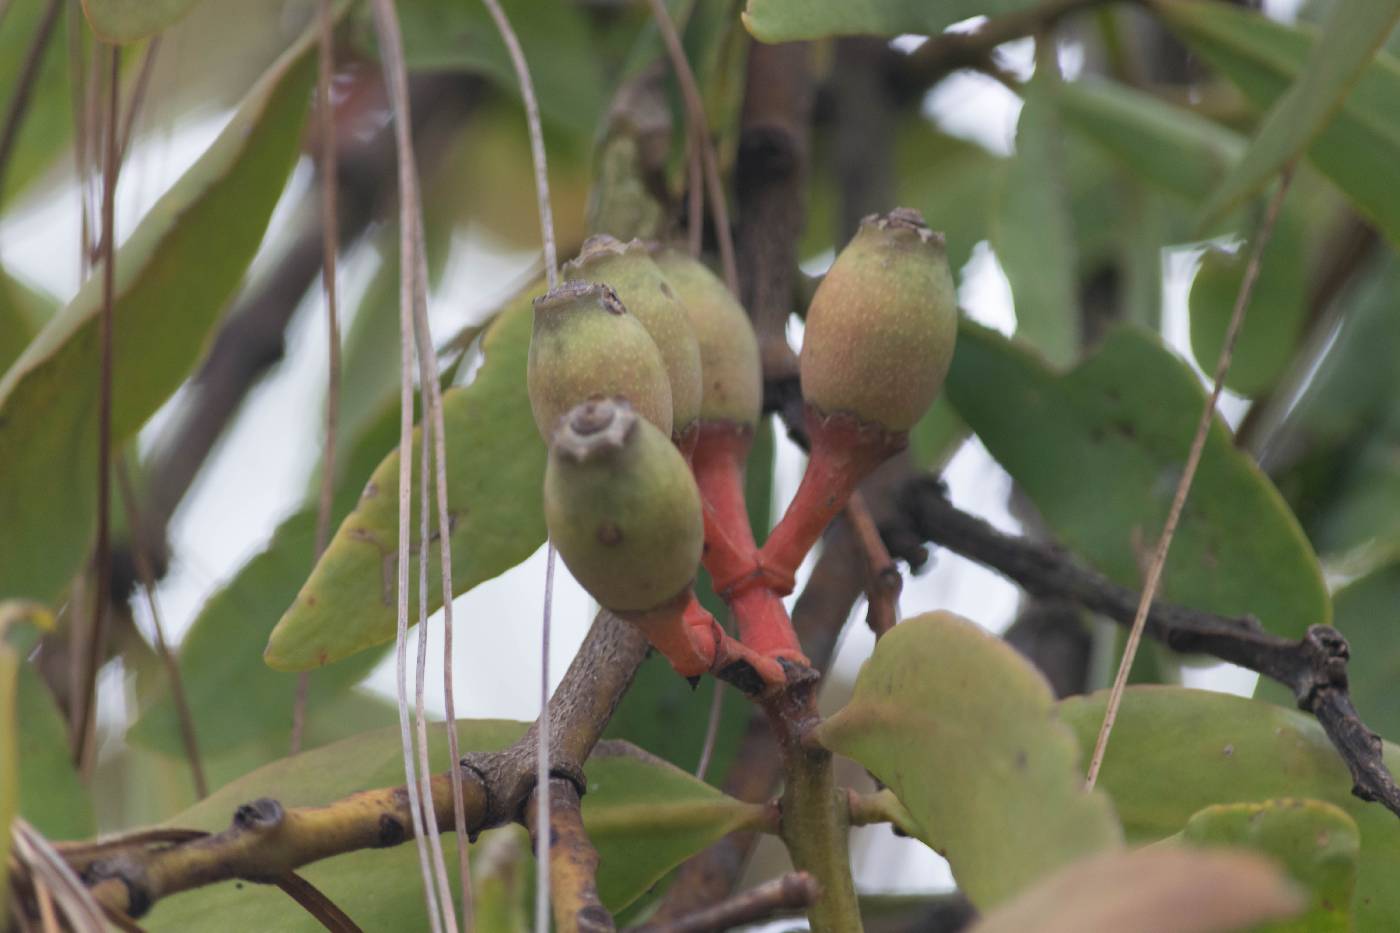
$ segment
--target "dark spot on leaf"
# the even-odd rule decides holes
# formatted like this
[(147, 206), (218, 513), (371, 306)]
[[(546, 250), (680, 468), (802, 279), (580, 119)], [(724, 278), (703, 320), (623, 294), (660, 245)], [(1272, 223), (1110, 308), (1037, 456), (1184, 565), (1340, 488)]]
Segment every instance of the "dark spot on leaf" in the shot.
[(674, 299), (675, 296), (667, 281), (662, 281), (660, 285), (660, 290), (664, 296), (670, 299)]

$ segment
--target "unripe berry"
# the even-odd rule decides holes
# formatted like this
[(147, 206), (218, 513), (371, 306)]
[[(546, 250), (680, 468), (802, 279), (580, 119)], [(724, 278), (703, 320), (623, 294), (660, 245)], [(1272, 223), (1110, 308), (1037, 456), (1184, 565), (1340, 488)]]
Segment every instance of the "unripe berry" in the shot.
[(930, 231), (917, 211), (900, 208), (887, 215), (866, 217), (852, 241), (842, 250), (818, 288), (808, 311), (800, 363), (803, 397), (825, 415), (848, 413), (893, 433), (906, 432), (916, 424), (938, 394), (950, 364), (957, 330), (957, 300), (942, 236)]
[(665, 248), (654, 254), (656, 262), (678, 296), (688, 315), (699, 346), (703, 387), (700, 414), (701, 421), (728, 422), (752, 427), (757, 424), (762, 407), (762, 377), (758, 343), (748, 316), (722, 281), (701, 262), (674, 248)]
[(552, 442), (544, 482), (544, 512), (549, 532), (563, 560), (585, 589), (604, 607), (619, 613), (646, 612), (687, 597), (699, 564), (703, 540), (701, 500), (684, 458), (666, 435), (642, 418), (622, 399), (596, 399), (572, 408), (560, 425)]
[(610, 287), (571, 281), (552, 290), (534, 301), (534, 324), (527, 365), (527, 381), (532, 410), (540, 433), (548, 444), (560, 419), (573, 407), (589, 399), (615, 396), (625, 398), (641, 415), (669, 436), (672, 426), (672, 395), (661, 353), (643, 325), (629, 313)]
[(631, 314), (642, 323), (660, 351), (671, 387), (674, 433), (683, 434), (700, 415), (702, 390), (700, 350), (687, 313), (668, 281), (640, 241), (634, 240), (625, 245), (609, 235), (597, 235), (586, 241), (578, 257), (564, 266), (565, 277), (571, 281), (605, 283), (613, 289)]

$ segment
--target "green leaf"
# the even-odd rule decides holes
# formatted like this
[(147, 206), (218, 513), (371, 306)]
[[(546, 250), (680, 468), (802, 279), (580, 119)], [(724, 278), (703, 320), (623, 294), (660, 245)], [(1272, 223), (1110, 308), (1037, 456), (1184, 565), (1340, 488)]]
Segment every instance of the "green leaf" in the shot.
[[(481, 339), (485, 361), (472, 384), (443, 394), (448, 476), (448, 509), (455, 522), (451, 529), (454, 591), (457, 595), (523, 561), (546, 539), (541, 500), (546, 449), (534, 428), (524, 375), (532, 325), (532, 289), (501, 314)], [(279, 670), (304, 670), (328, 664), (394, 638), (395, 626), (399, 453), (390, 454), (374, 472), (355, 510), (346, 518), (298, 596), (272, 632), (265, 654), (266, 663)], [(441, 587), (437, 549), (434, 545), (429, 556), (429, 611), (440, 606)], [(411, 555), (409, 578), (417, 588), (417, 553)]]
[(1293, 915), (1300, 907), (1300, 897), (1282, 874), (1265, 860), (1245, 853), (1197, 852), (1175, 847), (1160, 847), (1131, 852), (1116, 852), (1080, 861), (1057, 873), (971, 926), (968, 933), (1118, 933), (1129, 930), (1135, 933), (1229, 933), (1262, 921)]
[[(1152, 95), (1101, 79), (1065, 83), (1057, 96), (1066, 124), (1144, 181), (1199, 205), (1241, 157), (1246, 145), (1242, 137), (1184, 108), (1173, 106)], [(1241, 333), (1226, 384), (1232, 390), (1254, 397), (1271, 387), (1294, 354), (1306, 314), (1306, 241), (1302, 199), (1297, 192), (1286, 198), (1278, 224), (1264, 254), (1250, 312)], [(1191, 295), (1192, 352), (1206, 371), (1214, 369), (1250, 246), (1245, 242), (1233, 253), (1215, 249), (1207, 253)], [(1102, 191), (1095, 188), (1091, 196), (1102, 199)], [(1244, 218), (1231, 218), (1232, 227)]]
[[(532, 73), (542, 117), (588, 146), (606, 104), (606, 88), (586, 12), (576, 6), (543, 4), (529, 0), (504, 0), (502, 5), (515, 30)], [(400, 0), (397, 5), (402, 28), (406, 64), (413, 70), (469, 70), (484, 73), (510, 94), (518, 94), (518, 83), (507, 51), (484, 3), (444, 3), (437, 0)], [(374, 48), (373, 31), (367, 7), (358, 17), (358, 34), (366, 47)]]
[(916, 468), (926, 470), (940, 470), (957, 450), (968, 431), (944, 395), (940, 396), (909, 433), (909, 447), (911, 459)]
[(1383, 736), (1400, 737), (1400, 694), (1394, 689), (1400, 678), (1400, 621), (1397, 617), (1396, 606), (1400, 606), (1400, 562), (1391, 562), (1349, 583), (1334, 593), (1335, 625), (1347, 639), (1351, 647), (1348, 681), (1353, 702), (1364, 721)]
[(1180, 835), (1181, 842), (1196, 847), (1246, 849), (1265, 855), (1281, 866), (1309, 895), (1308, 907), (1301, 916), (1261, 928), (1258, 933), (1351, 933), (1351, 916), (1358, 864), (1360, 841), (1355, 821), (1341, 809), (1320, 800), (1285, 799), (1258, 803), (1219, 805), (1206, 808), (1191, 817)]
[[(73, 126), (65, 30), (82, 24), (74, 18), (60, 14), (60, 21), (56, 24), (35, 77), (27, 114), (17, 133), (0, 188), (0, 205), (7, 204), (53, 162), (71, 138)], [(8, 108), (12, 90), (18, 86), (20, 73), (50, 0), (13, 0), (6, 5), (0, 37), (0, 98)]]
[(588, 787), (582, 806), (585, 828), (600, 854), (599, 893), (604, 905), (613, 912), (623, 909), (684, 860), (733, 831), (752, 826), (763, 817), (763, 806), (740, 802), (670, 764), (624, 742), (602, 742), (586, 764)]
[(859, 0), (748, 0), (743, 19), (745, 26), (756, 39), (766, 43), (774, 43), (842, 35), (873, 35), (891, 37), (907, 33), (936, 34), (955, 23), (977, 16), (992, 16), (1024, 10), (1041, 4), (1044, 0)]
[(9, 367), (38, 332), (44, 323), (52, 314), (53, 302), (45, 296), (22, 285), (0, 269), (0, 376)]
[[(1306, 247), (1300, 210), (1283, 212), (1262, 254), (1258, 276), (1226, 380), (1227, 387), (1246, 396), (1258, 396), (1272, 388), (1292, 360), (1302, 332), (1308, 305)], [(1204, 370), (1212, 372), (1220, 353), (1253, 246), (1246, 241), (1232, 253), (1218, 248), (1208, 249), (1194, 278), (1189, 297), (1192, 352)]]
[[(1244, 156), (1209, 199), (1202, 213), (1209, 218), (1217, 217), (1257, 191), (1305, 149), (1329, 122), (1400, 18), (1400, 0), (1339, 0), (1331, 9), (1321, 36), (1312, 46), (1296, 81), (1277, 101), (1264, 118)], [(1393, 119), (1389, 122), (1400, 132), (1400, 122)]]
[[(1175, 687), (1147, 686), (1128, 689), (1119, 713), (1098, 785), (1111, 795), (1130, 842), (1151, 842), (1178, 833), (1196, 811), (1215, 804), (1250, 803), (1285, 797), (1314, 798), (1344, 809), (1360, 830), (1361, 854), (1355, 905), (1356, 933), (1393, 930), (1400, 913), (1400, 889), (1392, 882), (1400, 870), (1400, 821), (1382, 806), (1354, 798), (1349, 773), (1316, 720), (1298, 711), (1224, 694)], [(1060, 714), (1090, 748), (1102, 721), (1107, 691), (1087, 697), (1075, 697), (1060, 703)], [(1400, 749), (1386, 742), (1384, 759), (1392, 772), (1400, 767)]]
[(948, 859), (959, 886), (981, 910), (1003, 902), (1036, 879), (1087, 854), (1119, 846), (1122, 834), (1102, 794), (1086, 794), (1076, 761), (1079, 753), (1068, 729), (1056, 721), (1053, 693), (1041, 675), (1006, 643), (965, 620), (946, 612), (933, 612), (903, 622), (883, 637), (859, 674), (850, 703), (815, 729), (815, 738), (827, 748), (857, 760), (892, 789), (922, 829), (918, 837)]
[(198, 0), (81, 0), (88, 21), (99, 37), (108, 42), (125, 43), (155, 35), (182, 18)]
[(1239, 159), (1246, 145), (1238, 134), (1187, 109), (1171, 105), (1160, 98), (1108, 80), (1087, 78), (1062, 84), (1055, 95), (1065, 126), (1090, 140), (1143, 179), (1195, 202), (1206, 197)]
[(83, 839), (91, 836), (95, 828), (93, 810), (89, 795), (72, 763), (67, 722), (61, 713), (48, 687), (32, 665), (21, 664), (18, 671), (17, 683), (19, 792), (19, 812), (46, 837), (57, 840)]
[[(1027, 350), (989, 330), (964, 321), (947, 385), (947, 394), (961, 416), (1030, 497), (1052, 529), (1070, 547), (1122, 585), (1140, 586), (1140, 566), (1161, 530), (1204, 402), (1204, 391), (1192, 372), (1153, 336), (1129, 327), (1113, 330), (1090, 358), (1060, 376)], [(1179, 525), (1163, 580), (1162, 593), (1165, 600), (1229, 615), (1252, 614), (1278, 635), (1301, 635), (1309, 625), (1329, 622), (1332, 613), (1318, 563), (1295, 519), (1269, 481), (1248, 456), (1236, 450), (1219, 420), (1212, 425), (1194, 484)]]
[(991, 242), (1012, 289), (1018, 334), (1039, 350), (1049, 361), (1062, 366), (1078, 357), (1080, 322), (1075, 235), (1067, 199), (1060, 142), (1062, 131), (1054, 104), (1056, 82), (1042, 74), (1046, 68), (1038, 67), (1036, 76), (1024, 89), (1024, 103), (1017, 127), (1015, 156), (1004, 164), (991, 226)]
[[(115, 371), (112, 414), (113, 445), (125, 443), (188, 375), (256, 250), (297, 154), (315, 66), (314, 37), (308, 33), (264, 76), (211, 147), (153, 208), (118, 252), (113, 314)], [(98, 378), (98, 319), (102, 303), (102, 274), (94, 274), (69, 305), (55, 317), (0, 380), (0, 476), (0, 514), (6, 515), (6, 533), (0, 537), (0, 595), (25, 595), (51, 602), (82, 560), (94, 525)]]
[[(726, 832), (745, 826), (763, 814), (760, 806), (741, 803), (624, 743), (603, 743), (585, 767), (590, 790), (584, 799), (585, 827), (601, 853), (599, 888), (608, 904), (626, 902), (641, 894), (654, 878)], [(285, 807), (320, 806), (358, 791), (402, 784), (404, 777), (399, 731), (393, 727), (366, 733), (272, 763), (229, 784), (190, 809), (169, 820), (167, 825), (216, 831), (225, 828), (237, 806), (260, 797), (273, 797)], [(426, 929), (417, 856), (411, 843), (388, 849), (359, 851), (303, 867), (300, 872), (366, 929)], [(161, 901), (142, 925), (147, 930), (316, 929), (295, 904), (275, 889), (227, 882)], [(506, 747), (523, 733), (527, 724), (495, 720), (463, 720), (458, 723), (462, 751), (493, 751)], [(436, 723), (429, 729), (430, 759), (435, 772), (447, 768), (446, 730)], [(452, 876), (455, 845), (443, 839)]]
[[(1357, 210), (1371, 218), (1392, 242), (1400, 243), (1400, 121), (1395, 118), (1394, 101), (1400, 98), (1400, 61), (1383, 52), (1374, 57), (1331, 120), (1310, 145), (1309, 159), (1349, 197)], [(1203, 0), (1156, 4), (1155, 11), (1203, 58), (1237, 85), (1255, 106), (1266, 109), (1287, 92), (1305, 68), (1315, 41), (1315, 32), (1307, 27), (1289, 27), (1250, 11)], [(1389, 0), (1376, 8), (1391, 7)]]

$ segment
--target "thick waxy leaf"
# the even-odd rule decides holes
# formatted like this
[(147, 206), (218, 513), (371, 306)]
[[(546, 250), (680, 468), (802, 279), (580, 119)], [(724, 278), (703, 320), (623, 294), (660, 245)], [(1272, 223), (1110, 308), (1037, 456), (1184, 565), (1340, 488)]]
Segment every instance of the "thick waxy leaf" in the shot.
[(583, 799), (584, 825), (600, 854), (599, 893), (605, 907), (614, 912), (626, 907), (683, 860), (735, 830), (752, 825), (763, 817), (763, 807), (738, 801), (674, 766), (623, 742), (603, 742), (587, 762), (588, 792)]
[[(12, 198), (49, 166), (71, 137), (73, 126), (71, 110), (65, 19), (61, 11), (33, 84), (28, 111), (23, 124), (18, 130), (0, 188), (0, 206), (8, 206)], [(49, 0), (13, 0), (4, 7), (3, 27), (0, 31), (0, 98), (8, 108), (12, 90), (19, 86), (19, 77), (31, 45), (50, 4)]]
[(894, 791), (922, 829), (918, 837), (948, 859), (959, 886), (981, 910), (1001, 903), (1042, 876), (1091, 853), (1118, 846), (1122, 836), (1109, 804), (1100, 794), (1085, 794), (1075, 741), (1055, 716), (1053, 694), (1042, 676), (1009, 645), (960, 617), (937, 611), (905, 621), (884, 636), (859, 674), (850, 704), (816, 728), (815, 736), (825, 747), (859, 761)]
[[(308, 34), (279, 61), (252, 90), (224, 132), (151, 211), (118, 252), (113, 316), (115, 367), (111, 438), (118, 445), (130, 438), (188, 374), (256, 250), (297, 153), (315, 62), (314, 43)], [(94, 274), (68, 306), (51, 321), (0, 380), (0, 510), (7, 530), (0, 538), (0, 594), (52, 600), (81, 561), (94, 525), (98, 379), (98, 319), (102, 302), (102, 274)]]
[(847, 0), (748, 0), (742, 21), (753, 36), (763, 42), (772, 43), (841, 35), (873, 35), (891, 37), (906, 33), (934, 34), (957, 22), (977, 16), (995, 16), (1036, 6), (1041, 0), (867, 0), (859, 3)]
[(72, 764), (67, 723), (56, 704), (49, 689), (32, 665), (20, 664), (17, 682), (19, 793), (19, 813), (48, 838), (56, 840), (82, 839), (91, 836), (94, 830), (93, 809), (89, 794)]
[(1180, 835), (1181, 842), (1195, 847), (1248, 849), (1270, 857), (1309, 895), (1306, 911), (1288, 921), (1267, 926), (1268, 933), (1348, 933), (1352, 928), (1351, 916), (1360, 845), (1356, 822), (1341, 809), (1320, 800), (1286, 799), (1253, 804), (1234, 804), (1209, 807), (1192, 816)]
[(94, 31), (107, 42), (124, 43), (152, 36), (181, 19), (199, 0), (81, 0), (84, 11)]
[[(1400, 17), (1400, 0), (1339, 0), (1331, 9), (1321, 36), (1311, 47), (1298, 79), (1267, 113), (1241, 162), (1234, 168), (1210, 198), (1203, 212), (1207, 217), (1218, 216), (1258, 190), (1307, 147), (1333, 116)], [(1400, 123), (1392, 114), (1391, 124), (1400, 132)]]
[[(590, 791), (584, 798), (585, 826), (601, 853), (599, 885), (609, 903), (624, 903), (640, 895), (656, 877), (713, 840), (761, 815), (761, 808), (735, 800), (624, 743), (605, 743), (586, 764)], [(168, 821), (169, 825), (215, 831), (226, 827), (236, 807), (253, 799), (272, 796), (286, 807), (321, 805), (361, 790), (402, 784), (404, 777), (398, 729), (376, 730), (270, 764), (222, 788), (197, 805)], [(356, 852), (305, 867), (300, 871), (366, 929), (426, 929), (417, 857), (412, 842), (388, 849)], [(284, 894), (262, 886), (225, 883), (162, 901), (142, 924), (148, 930), (210, 929), (236, 931), (255, 929), (299, 930), (316, 928)], [(457, 724), (463, 752), (502, 749), (525, 731), (525, 723), (465, 719)], [(429, 729), (432, 766), (438, 771), (447, 768), (446, 731), (438, 724)], [(448, 837), (443, 844), (450, 863), (455, 847)]]
[[(533, 424), (524, 371), (532, 327), (531, 292), (503, 312), (481, 339), (485, 361), (471, 385), (444, 393), (448, 489), (455, 594), (459, 594), (523, 561), (546, 539), (541, 496), (546, 451)], [(395, 628), (399, 453), (395, 451), (376, 468), (355, 510), (347, 517), (294, 602), (272, 632), (264, 657), (277, 670), (302, 670), (324, 665), (393, 639)], [(429, 605), (434, 609), (441, 604), (440, 559), (434, 544), (429, 555)], [(410, 578), (416, 591), (418, 553), (411, 555)], [(413, 470), (417, 501), (417, 468)]]
[(991, 227), (991, 243), (1012, 287), (1017, 325), (1016, 332), (1056, 365), (1067, 365), (1078, 356), (1080, 321), (1074, 237), (1063, 170), (1062, 131), (1054, 103), (1056, 84), (1040, 73), (1027, 85), (1017, 130), (1015, 156), (1004, 165)]
[[(1400, 62), (1383, 51), (1361, 73), (1349, 95), (1308, 149), (1309, 159), (1349, 197), (1357, 210), (1371, 218), (1392, 241), (1400, 244), (1400, 121), (1396, 117), (1394, 102), (1400, 98)], [(1254, 12), (1203, 0), (1184, 0), (1180, 2), (1158, 4), (1155, 9), (1182, 38), (1208, 62), (1236, 84), (1257, 107), (1269, 108), (1293, 85), (1305, 67), (1317, 39), (1314, 30), (1280, 24)], [(1377, 7), (1393, 5), (1388, 0)]]
[(1121, 933), (1227, 933), (1293, 914), (1301, 907), (1301, 898), (1278, 869), (1261, 857), (1240, 853), (1202, 853), (1174, 847), (1161, 847), (1128, 853), (1116, 852), (1080, 861), (1046, 879), (971, 927), (970, 933)]
[[(1140, 586), (1140, 568), (1163, 525), (1204, 400), (1204, 391), (1189, 369), (1149, 334), (1125, 327), (1111, 332), (1093, 355), (1064, 375), (1057, 375), (1029, 351), (987, 329), (964, 322), (946, 390), (957, 411), (1028, 494), (1059, 538), (1123, 585)], [(1211, 429), (1193, 487), (1174, 540), (1162, 587), (1164, 599), (1225, 614), (1253, 614), (1277, 634), (1300, 635), (1308, 625), (1330, 621), (1331, 610), (1317, 561), (1292, 514), (1262, 472), (1234, 446), (1218, 419)]]
[(0, 375), (17, 358), (53, 312), (55, 303), (46, 296), (27, 288), (0, 269)]
[[(1246, 143), (1239, 135), (1186, 109), (1113, 82), (1086, 79), (1061, 86), (1057, 98), (1066, 124), (1144, 181), (1199, 205), (1240, 158)], [(1264, 254), (1250, 312), (1236, 348), (1226, 385), (1242, 394), (1255, 395), (1271, 387), (1295, 352), (1306, 310), (1306, 259), (1302, 200), (1296, 191), (1285, 200), (1278, 224)], [(1219, 353), (1250, 247), (1243, 242), (1234, 253), (1208, 251), (1191, 293), (1192, 350), (1204, 370), (1211, 371)]]
[[(1400, 869), (1400, 820), (1380, 805), (1361, 801), (1352, 795), (1349, 773), (1316, 720), (1300, 712), (1225, 694), (1174, 687), (1146, 686), (1128, 689), (1119, 713), (1098, 785), (1111, 795), (1130, 842), (1151, 842), (1179, 832), (1195, 812), (1215, 804), (1254, 803), (1288, 796), (1328, 801), (1348, 813), (1360, 830), (1361, 854), (1355, 904), (1355, 922), (1358, 933), (1393, 930), (1400, 913), (1400, 890), (1393, 882)], [(1080, 737), (1081, 747), (1091, 747), (1102, 720), (1107, 691), (1061, 702), (1060, 713)], [(1400, 749), (1386, 742), (1384, 759), (1393, 773), (1400, 765)]]

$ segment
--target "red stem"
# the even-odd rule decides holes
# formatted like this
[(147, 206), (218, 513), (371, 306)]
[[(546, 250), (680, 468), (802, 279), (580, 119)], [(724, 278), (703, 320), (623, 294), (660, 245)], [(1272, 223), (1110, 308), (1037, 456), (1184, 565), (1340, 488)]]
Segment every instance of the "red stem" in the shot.
[(830, 523), (846, 506), (853, 491), (874, 469), (906, 445), (907, 433), (891, 433), (878, 426), (846, 414), (824, 415), (808, 404), (805, 411), (805, 420), (811, 443), (811, 454), (799, 488), (784, 515), (767, 540), (759, 555), (759, 564), (769, 587), (780, 596), (792, 592), (796, 570)]
[(753, 575), (757, 569), (757, 549), (750, 525), (744, 496), (743, 471), (752, 438), (751, 429), (740, 425), (720, 422), (705, 422), (699, 426), (691, 458), (692, 469), (704, 504), (705, 543), (702, 561), (711, 575), (715, 591), (722, 595), (739, 580)]

